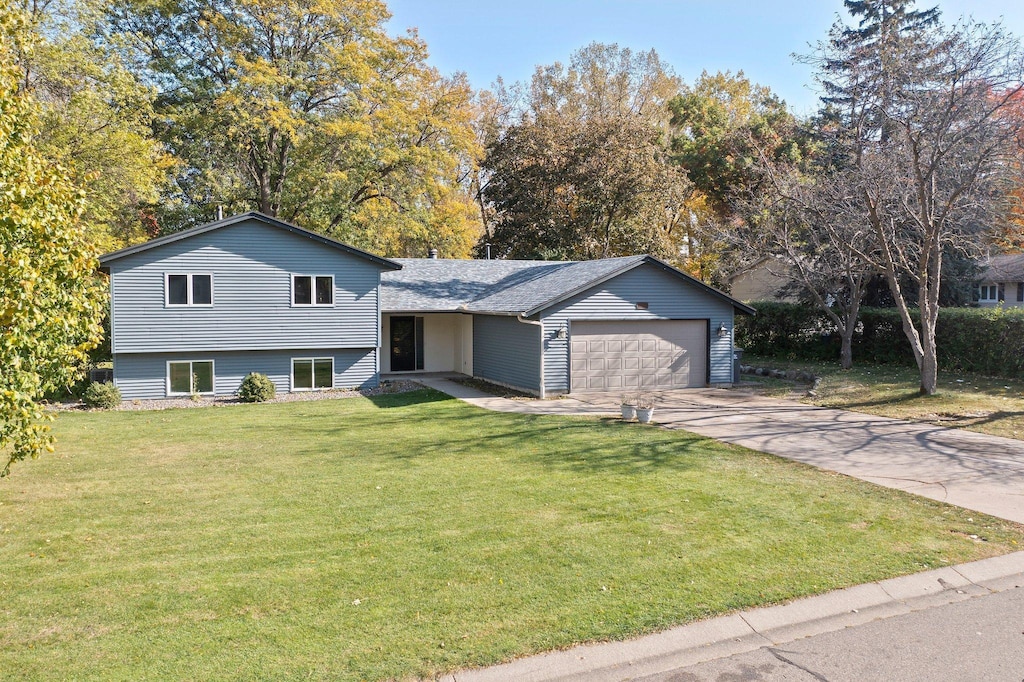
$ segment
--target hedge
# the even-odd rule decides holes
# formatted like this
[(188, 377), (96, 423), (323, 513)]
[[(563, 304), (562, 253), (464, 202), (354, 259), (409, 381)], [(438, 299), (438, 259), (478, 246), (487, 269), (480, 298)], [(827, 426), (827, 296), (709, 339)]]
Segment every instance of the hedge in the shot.
[[(1024, 308), (945, 308), (940, 310), (936, 333), (940, 370), (965, 371), (991, 376), (1024, 378)], [(736, 344), (752, 354), (796, 360), (838, 361), (840, 345), (838, 332), (827, 316), (814, 306), (773, 302), (752, 303), (758, 314), (754, 316), (738, 316), (736, 327)], [(853, 342), (853, 360), (908, 365), (915, 364), (910, 345), (902, 330), (902, 324), (898, 311), (890, 308), (863, 308)]]

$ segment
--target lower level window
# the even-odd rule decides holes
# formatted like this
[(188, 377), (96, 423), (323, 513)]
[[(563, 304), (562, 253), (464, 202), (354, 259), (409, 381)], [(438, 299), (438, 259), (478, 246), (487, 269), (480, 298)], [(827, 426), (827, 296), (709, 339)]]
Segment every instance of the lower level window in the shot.
[(168, 362), (168, 382), (169, 394), (214, 393), (214, 361), (190, 361), (188, 362)]
[(333, 389), (334, 372), (333, 367), (333, 358), (313, 358), (309, 359), (292, 359), (292, 390)]

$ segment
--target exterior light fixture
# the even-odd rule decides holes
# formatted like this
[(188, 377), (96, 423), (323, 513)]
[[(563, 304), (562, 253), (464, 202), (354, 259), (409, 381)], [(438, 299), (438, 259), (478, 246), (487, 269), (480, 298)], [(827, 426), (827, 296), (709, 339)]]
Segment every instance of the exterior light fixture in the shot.
[(729, 331), (725, 323), (723, 322), (718, 329), (718, 336), (721, 338), (725, 338), (729, 335)]
[(567, 327), (563, 326), (556, 331), (555, 338), (563, 340), (567, 338)]

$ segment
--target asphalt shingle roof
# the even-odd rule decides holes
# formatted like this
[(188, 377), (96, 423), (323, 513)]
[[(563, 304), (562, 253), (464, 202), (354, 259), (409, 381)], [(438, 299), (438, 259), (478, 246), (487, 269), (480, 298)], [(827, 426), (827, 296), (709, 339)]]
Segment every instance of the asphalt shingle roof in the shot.
[(1024, 281), (1024, 254), (1004, 254), (990, 257), (982, 276), (982, 281), (989, 282), (997, 282)]
[(754, 310), (693, 278), (649, 256), (638, 255), (585, 261), (450, 260), (446, 259), (393, 259), (403, 267), (397, 271), (383, 272), (381, 276), (381, 309), (387, 312), (468, 312), (502, 314), (533, 314), (643, 263), (650, 262), (671, 272), (714, 295), (728, 301), (743, 312), (753, 314)]
[(562, 262), (517, 260), (392, 259), (403, 266), (401, 270), (382, 273), (381, 284), (382, 309), (388, 311), (416, 311), (431, 312), (465, 310), (471, 302), (501, 290), (509, 289), (567, 264)]
[(587, 261), (561, 263), (559, 267), (545, 269), (536, 277), (508, 287), (495, 288), (486, 295), (471, 302), (466, 306), (469, 310), (477, 312), (499, 312), (510, 311), (519, 313), (537, 309), (547, 303), (556, 301), (612, 274), (639, 264), (644, 261), (645, 255)]

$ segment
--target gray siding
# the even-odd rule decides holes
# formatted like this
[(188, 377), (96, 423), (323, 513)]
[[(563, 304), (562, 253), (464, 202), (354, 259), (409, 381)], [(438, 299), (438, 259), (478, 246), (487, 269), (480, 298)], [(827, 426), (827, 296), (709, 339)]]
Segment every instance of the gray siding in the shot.
[(281, 351), (123, 354), (114, 356), (114, 377), (124, 399), (149, 399), (166, 397), (167, 361), (214, 360), (214, 385), (216, 395), (230, 395), (236, 392), (244, 376), (250, 372), (266, 374), (275, 384), (279, 392), (290, 391), (292, 358), (315, 357), (334, 357), (335, 388), (369, 388), (377, 385), (376, 350), (324, 349), (298, 349)]
[[(379, 344), (378, 327), (379, 267), (371, 262), (257, 221), (248, 221), (148, 250), (111, 263), (113, 354), (199, 351), (266, 350), (289, 348), (376, 348)], [(213, 307), (165, 307), (164, 273), (211, 273), (213, 277)], [(335, 276), (334, 307), (291, 307), (291, 274), (331, 275)]]
[(540, 391), (541, 358), (540, 349), (540, 327), (518, 321), (515, 317), (480, 315), (473, 315), (473, 374), (478, 377), (534, 392)]
[[(542, 313), (541, 320), (544, 324), (544, 379), (546, 392), (569, 391), (569, 345), (571, 337), (571, 320), (630, 320), (685, 319), (710, 321), (710, 383), (730, 383), (732, 379), (732, 337), (734, 309), (730, 304), (650, 264), (645, 264), (627, 272)], [(720, 339), (716, 330), (724, 322), (730, 334)], [(567, 325), (570, 337), (558, 340), (557, 331)], [(648, 302), (648, 310), (636, 310), (637, 302)]]

